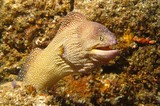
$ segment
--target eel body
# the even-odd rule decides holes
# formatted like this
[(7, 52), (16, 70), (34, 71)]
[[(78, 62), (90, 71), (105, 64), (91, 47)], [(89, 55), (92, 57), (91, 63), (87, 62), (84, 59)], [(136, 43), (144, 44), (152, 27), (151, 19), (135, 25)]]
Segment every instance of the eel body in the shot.
[(56, 35), (50, 43), (46, 48), (42, 50), (37, 48), (30, 55), (24, 67), (25, 72), (23, 72), (23, 82), (28, 85), (32, 85), (39, 90), (47, 89), (51, 89), (51, 88), (54, 84), (65, 76), (66, 76), (72, 73), (83, 72), (85, 72), (101, 66), (107, 64), (109, 60), (113, 59), (118, 53), (118, 50), (113, 50), (109, 47), (115, 44), (116, 44), (116, 38), (113, 33), (109, 31), (106, 27), (101, 24), (87, 20), (82, 14), (75, 12), (71, 12), (64, 18)]

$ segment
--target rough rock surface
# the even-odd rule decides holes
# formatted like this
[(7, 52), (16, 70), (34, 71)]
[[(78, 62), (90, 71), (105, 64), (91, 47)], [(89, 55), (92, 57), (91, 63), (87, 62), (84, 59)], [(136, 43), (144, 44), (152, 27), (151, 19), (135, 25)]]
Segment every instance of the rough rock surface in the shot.
[[(160, 31), (160, 4), (159, 0), (0, 0), (0, 83), (1, 81), (0, 90), (0, 104), (24, 105), (39, 104), (41, 103), (46, 104), (60, 105), (64, 104), (69, 105), (148, 105), (155, 106), (160, 104)], [(53, 91), (50, 91), (50, 95), (46, 94), (37, 94), (32, 87), (27, 88), (18, 83), (6, 84), (9, 81), (15, 80), (19, 71), (22, 67), (22, 65), (26, 59), (26, 56), (30, 53), (32, 49), (38, 47), (45, 48), (55, 35), (61, 21), (61, 18), (71, 11), (77, 11), (85, 14), (88, 19), (104, 24), (107, 27), (116, 35), (119, 41), (117, 47), (120, 51), (120, 56), (109, 64), (108, 66), (103, 67), (104, 71), (96, 71), (86, 74), (70, 76), (65, 78), (53, 87)]]

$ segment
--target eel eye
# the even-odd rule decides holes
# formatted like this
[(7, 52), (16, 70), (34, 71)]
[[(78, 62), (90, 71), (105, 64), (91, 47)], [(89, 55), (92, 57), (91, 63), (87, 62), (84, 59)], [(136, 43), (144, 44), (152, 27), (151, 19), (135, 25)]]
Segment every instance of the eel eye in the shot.
[(104, 39), (104, 37), (102, 35), (99, 37), (100, 41), (103, 41)]

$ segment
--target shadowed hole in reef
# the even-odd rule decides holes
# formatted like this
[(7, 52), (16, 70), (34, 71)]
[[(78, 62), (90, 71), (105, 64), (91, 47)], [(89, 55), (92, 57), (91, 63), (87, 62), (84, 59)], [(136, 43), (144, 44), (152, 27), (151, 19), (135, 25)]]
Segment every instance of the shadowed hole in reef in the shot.
[(103, 72), (104, 73), (114, 73), (119, 74), (125, 70), (127, 70), (124, 68), (129, 66), (129, 64), (126, 58), (123, 58), (128, 56), (124, 56), (127, 54), (123, 55), (125, 54), (121, 54), (120, 58), (118, 58), (115, 62), (115, 64), (104, 66), (102, 66)]
[(119, 69), (118, 66), (114, 65), (110, 66), (102, 66), (103, 72), (104, 73), (117, 73), (118, 74), (122, 72), (123, 71)]
[(70, 3), (71, 7), (70, 10), (71, 12), (74, 8), (74, 0), (71, 0)]
[(124, 71), (127, 70), (128, 66), (129, 68), (129, 63), (128, 58), (133, 55), (134, 51), (138, 49), (136, 49), (128, 48), (129, 49), (125, 50), (126, 49), (119, 51), (119, 56), (116, 60), (115, 58), (115, 64), (104, 66), (102, 66), (103, 72), (104, 73), (114, 73), (119, 74)]

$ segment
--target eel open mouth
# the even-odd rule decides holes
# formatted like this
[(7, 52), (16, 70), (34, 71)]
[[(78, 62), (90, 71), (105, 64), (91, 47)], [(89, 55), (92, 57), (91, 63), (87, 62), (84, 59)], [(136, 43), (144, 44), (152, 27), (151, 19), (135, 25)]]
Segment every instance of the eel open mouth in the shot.
[(97, 47), (94, 49), (103, 50), (112, 50), (111, 47), (107, 46), (108, 47)]
[(101, 47), (93, 48), (90, 53), (91, 59), (94, 61), (98, 61), (105, 64), (109, 62), (107, 61), (109, 61), (118, 55), (118, 50), (114, 50), (112, 49), (108, 46), (106, 47)]

